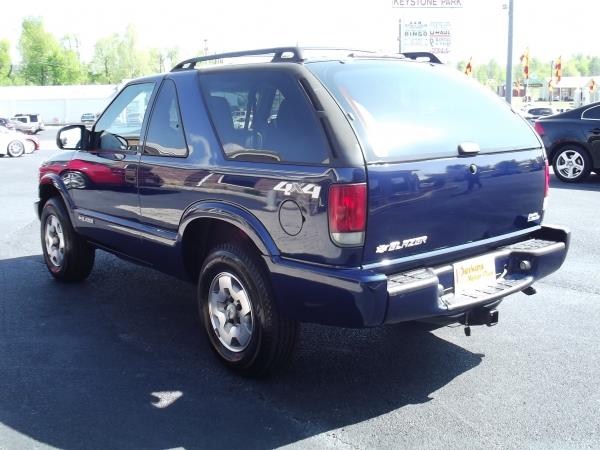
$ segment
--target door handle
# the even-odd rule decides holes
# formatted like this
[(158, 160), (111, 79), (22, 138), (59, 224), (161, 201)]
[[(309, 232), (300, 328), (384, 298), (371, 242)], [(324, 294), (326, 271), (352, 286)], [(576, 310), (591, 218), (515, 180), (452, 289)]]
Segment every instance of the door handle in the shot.
[(464, 156), (474, 155), (480, 152), (480, 148), (478, 144), (474, 142), (463, 142), (458, 145), (458, 154)]
[(600, 128), (595, 128), (589, 131), (592, 133), (595, 134), (600, 134)]

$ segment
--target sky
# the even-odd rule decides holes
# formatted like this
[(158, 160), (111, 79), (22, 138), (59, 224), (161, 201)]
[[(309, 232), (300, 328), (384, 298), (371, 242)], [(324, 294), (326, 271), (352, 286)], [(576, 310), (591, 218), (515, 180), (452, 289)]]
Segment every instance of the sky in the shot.
[[(196, 55), (206, 42), (210, 52), (217, 52), (286, 45), (317, 46), (337, 46), (398, 52), (398, 24), (413, 21), (449, 21), (451, 29), (451, 53), (442, 57), (445, 62), (473, 59), (474, 64), (484, 63), (493, 58), (502, 64), (506, 64), (508, 18), (507, 9), (502, 7), (510, 0), (454, 0), (461, 4), (461, 8), (423, 8), (393, 7), (393, 0), (198, 0), (175, 0), (141, 3), (118, 0), (89, 1), (84, 3), (62, 0), (30, 0), (14, 7), (3, 6), (0, 18), (0, 38), (10, 39), (14, 60), (19, 56), (16, 50), (22, 19), (28, 16), (41, 16), (47, 30), (59, 38), (66, 34), (75, 34), (80, 38), (82, 59), (91, 59), (94, 44), (99, 38), (124, 30), (130, 22), (136, 26), (142, 47), (179, 48), (182, 60)], [(595, 34), (600, 16), (600, 0), (514, 0), (514, 61), (529, 47), (531, 55), (546, 60), (578, 53), (600, 55), (600, 48)], [(426, 0), (441, 3), (448, 0)], [(416, 0), (396, 0), (410, 3)]]

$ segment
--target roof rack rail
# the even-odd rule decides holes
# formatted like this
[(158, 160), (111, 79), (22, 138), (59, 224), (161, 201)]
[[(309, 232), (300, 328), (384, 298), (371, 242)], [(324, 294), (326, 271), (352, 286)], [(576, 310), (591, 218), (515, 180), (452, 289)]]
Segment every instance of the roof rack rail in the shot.
[(414, 61), (420, 60), (424, 60), (436, 64), (442, 64), (441, 60), (437, 56), (432, 53), (428, 52), (403, 52), (400, 54), (409, 59), (416, 60)]
[[(275, 48), (270, 48), (242, 51), (225, 53), (196, 57), (178, 63), (170, 72), (190, 69), (194, 69), (197, 63), (205, 61), (211, 61), (223, 59), (250, 56), (274, 55), (271, 62), (301, 62), (304, 60), (300, 48), (296, 47), (273, 47)], [(291, 52), (292, 56), (283, 56)]]

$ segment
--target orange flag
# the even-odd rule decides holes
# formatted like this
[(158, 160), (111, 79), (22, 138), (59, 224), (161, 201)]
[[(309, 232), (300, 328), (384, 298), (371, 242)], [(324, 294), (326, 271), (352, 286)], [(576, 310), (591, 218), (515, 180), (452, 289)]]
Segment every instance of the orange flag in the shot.
[(466, 66), (465, 69), (464, 73), (468, 76), (472, 76), (472, 57), (470, 57), (469, 61)]
[(528, 80), (529, 78), (529, 50), (530, 49), (526, 48), (525, 52), (521, 55), (520, 60), (523, 65), (523, 72), (524, 78)]

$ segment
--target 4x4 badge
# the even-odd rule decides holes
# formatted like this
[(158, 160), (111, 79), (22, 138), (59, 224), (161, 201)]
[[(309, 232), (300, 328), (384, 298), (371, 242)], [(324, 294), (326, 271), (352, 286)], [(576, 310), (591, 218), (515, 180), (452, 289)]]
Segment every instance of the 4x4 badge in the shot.
[(320, 193), (321, 187), (315, 184), (311, 183), (304, 183), (288, 182), (282, 181), (276, 185), (273, 189), (275, 191), (280, 191), (284, 193), (284, 195), (290, 196), (293, 193), (310, 195), (314, 199), (318, 199)]

